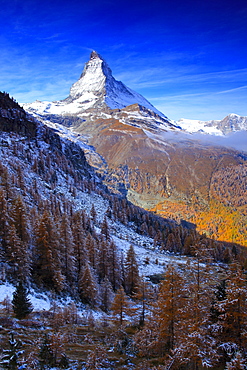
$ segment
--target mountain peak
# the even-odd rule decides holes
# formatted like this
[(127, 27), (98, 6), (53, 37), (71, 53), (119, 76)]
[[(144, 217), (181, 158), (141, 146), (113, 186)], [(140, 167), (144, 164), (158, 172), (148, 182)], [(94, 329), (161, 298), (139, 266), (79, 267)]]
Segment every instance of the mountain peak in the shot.
[(104, 60), (96, 51), (92, 51), (89, 60), (85, 65), (84, 69), (78, 81), (73, 84), (70, 90), (70, 95), (69, 97), (73, 100), (78, 98), (82, 101), (93, 101), (98, 98), (105, 96), (105, 90), (106, 80), (109, 79), (109, 80), (113, 79), (112, 73), (106, 62)]
[[(83, 112), (88, 112), (88, 110), (96, 109), (96, 111), (104, 109), (122, 109), (131, 105), (137, 104), (146, 108), (157, 114), (162, 118), (166, 118), (163, 113), (160, 112), (140, 94), (130, 89), (121, 82), (116, 80), (113, 76), (110, 68), (104, 59), (94, 50), (90, 53), (90, 58), (84, 67), (84, 69), (79, 79), (71, 87), (69, 96), (64, 100), (50, 104), (44, 103), (39, 104), (37, 109), (37, 102), (34, 109), (37, 111), (45, 111), (45, 113), (60, 114), (83, 114)], [(33, 108), (30, 104), (29, 108)]]
[(92, 102), (91, 106), (95, 104), (100, 107), (105, 104), (109, 109), (121, 109), (129, 105), (138, 104), (153, 111), (162, 117), (165, 116), (154, 107), (141, 95), (130, 89), (121, 82), (116, 80), (113, 76), (110, 68), (100, 54), (93, 50), (90, 55), (90, 59), (85, 65), (84, 69), (78, 81), (72, 85), (69, 98), (73, 100), (79, 100), (84, 103), (90, 101)]
[(90, 55), (90, 60), (99, 58), (99, 59), (103, 60), (103, 58), (99, 55), (101, 54), (99, 54), (94, 50), (93, 50)]

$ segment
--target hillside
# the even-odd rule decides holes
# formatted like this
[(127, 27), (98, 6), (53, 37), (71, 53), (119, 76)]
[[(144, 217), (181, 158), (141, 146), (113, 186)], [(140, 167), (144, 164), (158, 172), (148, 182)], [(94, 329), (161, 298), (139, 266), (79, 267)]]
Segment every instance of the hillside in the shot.
[[(88, 163), (81, 145), (66, 137), (62, 137), (54, 130), (32, 118), (7, 94), (0, 93), (1, 124), (0, 141), (0, 291), (11, 295), (20, 281), (29, 291), (34, 310), (25, 317), (15, 315), (10, 297), (2, 295), (0, 309), (0, 343), (4, 350), (0, 354), (0, 366), (9, 366), (8, 350), (15, 351), (22, 346), (23, 352), (18, 352), (16, 368), (24, 365), (31, 369), (50, 368), (93, 369), (141, 369), (156, 369), (160, 366), (171, 366), (174, 362), (174, 369), (192, 368), (197, 365), (204, 369), (207, 363), (214, 368), (233, 362), (240, 356), (245, 356), (240, 333), (246, 326), (245, 318), (239, 327), (235, 327), (229, 339), (227, 315), (222, 322), (215, 291), (219, 291), (223, 280), (228, 282), (222, 302), (230, 318), (236, 307), (229, 303), (239, 292), (247, 259), (245, 249), (234, 243), (218, 242), (196, 232), (194, 224), (187, 222), (179, 223), (169, 218), (162, 218), (130, 203), (125, 196), (111, 193), (103, 183), (102, 179)], [(169, 321), (164, 321), (162, 314), (171, 312), (170, 304), (176, 301), (176, 309)], [(236, 300), (241, 300), (241, 316), (246, 302), (244, 287)], [(227, 353), (231, 339), (230, 348), (238, 348), (238, 352)], [(176, 328), (169, 332), (171, 322), (176, 322)], [(213, 353), (208, 344), (213, 340), (215, 344)], [(222, 327), (215, 332), (216, 322)], [(163, 278), (168, 284), (159, 283)]]

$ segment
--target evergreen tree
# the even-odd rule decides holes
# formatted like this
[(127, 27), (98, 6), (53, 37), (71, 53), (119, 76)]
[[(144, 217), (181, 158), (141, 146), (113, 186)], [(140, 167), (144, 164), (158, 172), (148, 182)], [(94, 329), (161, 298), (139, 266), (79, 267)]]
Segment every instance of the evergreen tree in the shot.
[(78, 280), (81, 275), (82, 269), (84, 264), (87, 259), (87, 252), (85, 249), (84, 242), (86, 231), (86, 225), (85, 214), (79, 211), (74, 214), (73, 213), (72, 222), (72, 230), (74, 249), (74, 254), (76, 271), (77, 279)]
[(131, 244), (127, 252), (125, 263), (125, 289), (127, 294), (130, 295), (134, 294), (137, 290), (139, 285), (140, 279), (138, 266), (134, 249), (132, 245)]
[(16, 318), (21, 319), (22, 319), (28, 316), (32, 311), (33, 310), (32, 305), (28, 297), (27, 291), (25, 287), (21, 281), (20, 281), (14, 293), (13, 294), (13, 298), (12, 302), (13, 308)]
[(220, 302), (224, 301), (226, 298), (226, 280), (224, 279), (216, 286), (216, 290), (214, 292), (214, 296), (212, 300), (211, 309), (211, 317), (210, 317), (213, 324), (217, 323), (220, 320), (220, 316), (224, 313), (222, 311), (222, 307), (220, 307)]

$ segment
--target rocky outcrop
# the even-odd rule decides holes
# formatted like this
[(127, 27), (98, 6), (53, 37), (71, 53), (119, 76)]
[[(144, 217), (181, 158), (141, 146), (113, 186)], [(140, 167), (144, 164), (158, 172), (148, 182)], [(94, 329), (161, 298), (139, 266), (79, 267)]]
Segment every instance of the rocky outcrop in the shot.
[(0, 131), (11, 132), (13, 131), (28, 137), (33, 137), (36, 135), (37, 125), (36, 121), (31, 115), (26, 113), (24, 109), (19, 106), (19, 104), (9, 97), (9, 94), (0, 92)]

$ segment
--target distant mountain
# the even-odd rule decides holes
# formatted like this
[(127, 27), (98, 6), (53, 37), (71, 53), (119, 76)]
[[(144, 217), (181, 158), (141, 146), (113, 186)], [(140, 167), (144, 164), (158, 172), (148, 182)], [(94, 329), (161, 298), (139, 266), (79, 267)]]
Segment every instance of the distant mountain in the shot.
[(230, 114), (221, 120), (202, 121), (185, 119), (181, 119), (173, 123), (177, 125), (184, 130), (190, 133), (202, 133), (219, 136), (227, 135), (239, 131), (247, 131), (247, 117), (240, 116), (236, 114)]

